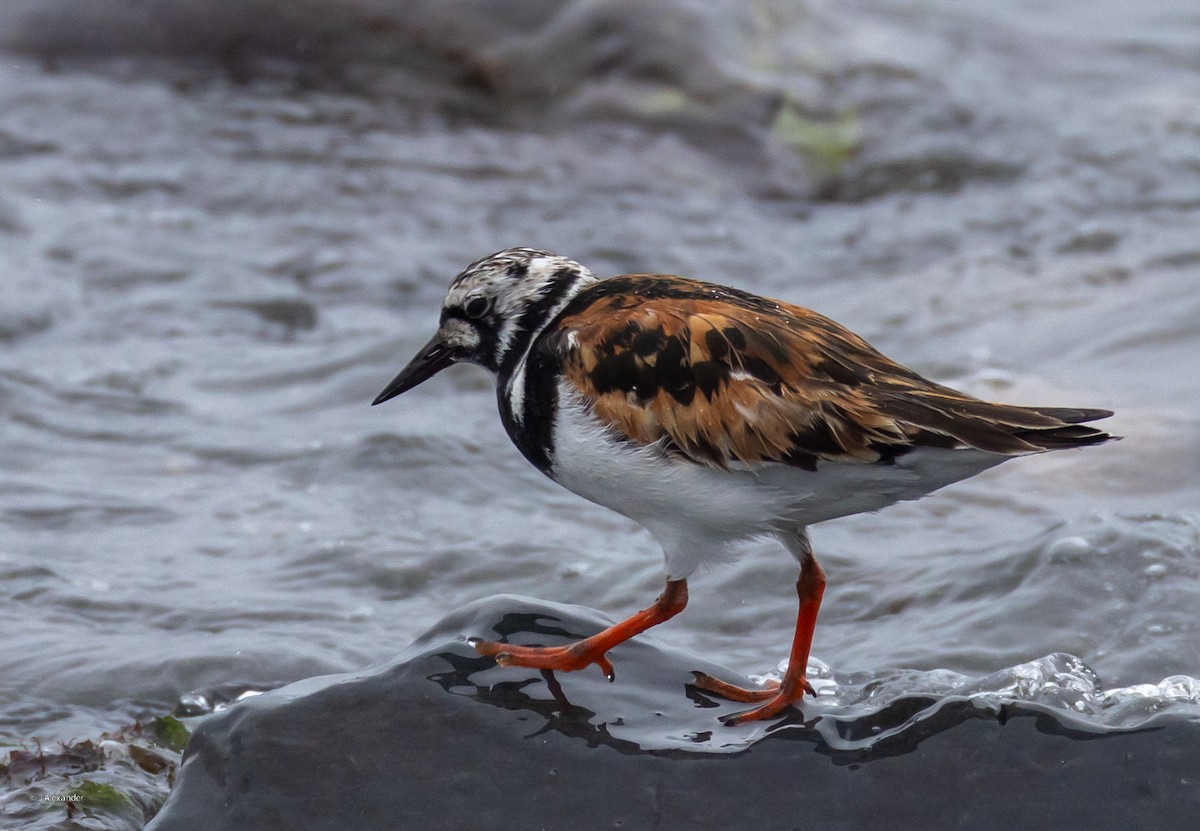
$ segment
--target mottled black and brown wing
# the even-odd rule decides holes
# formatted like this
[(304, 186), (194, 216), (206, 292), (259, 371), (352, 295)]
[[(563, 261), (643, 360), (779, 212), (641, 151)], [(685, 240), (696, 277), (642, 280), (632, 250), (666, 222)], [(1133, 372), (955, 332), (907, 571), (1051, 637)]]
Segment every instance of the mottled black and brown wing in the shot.
[(561, 315), (544, 347), (553, 351), (566, 380), (578, 390), (597, 418), (634, 443), (647, 444), (663, 440), (696, 461), (717, 465), (777, 461), (812, 469), (819, 460), (889, 461), (916, 446), (967, 447), (1008, 455), (1100, 443), (1111, 436), (1080, 423), (1110, 415), (1107, 411), (1020, 407), (989, 403), (931, 382), (887, 358), (844, 327), (812, 311), (716, 285), (661, 275), (628, 275), (603, 281), (582, 292)]

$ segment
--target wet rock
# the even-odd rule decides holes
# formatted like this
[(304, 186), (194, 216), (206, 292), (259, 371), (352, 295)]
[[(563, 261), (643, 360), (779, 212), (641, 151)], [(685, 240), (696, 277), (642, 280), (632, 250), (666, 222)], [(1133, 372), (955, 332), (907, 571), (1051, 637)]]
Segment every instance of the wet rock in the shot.
[(0, 160), (8, 160), (19, 159), (26, 156), (52, 153), (58, 151), (59, 147), (51, 142), (36, 139), (28, 139), (0, 129)]
[[(283, 76), (299, 85), (353, 90), (390, 99), (403, 90), (423, 107), (437, 101), (437, 109), (522, 129), (562, 129), (576, 125), (626, 123), (676, 135), (752, 175), (759, 188), (795, 196), (809, 192), (810, 179), (832, 174), (853, 152), (858, 139), (827, 94), (812, 57), (824, 48), (829, 21), (809, 10), (783, 3), (764, 14), (734, 2), (708, 6), (674, 0), (649, 5), (631, 0), (540, 0), (519, 4), (498, 4), (484, 0), (379, 0), (369, 3), (328, 0), (246, 3), (235, 0), (159, 0), (150, 14), (138, 0), (113, 0), (102, 10), (82, 10), (72, 0), (13, 0), (0, 10), (0, 47), (66, 62), (124, 55), (212, 60), (238, 85)], [(92, 185), (122, 198), (165, 183), (154, 181), (113, 182), (100, 176)], [(276, 114), (283, 121), (308, 122), (314, 115), (303, 111)], [(291, 158), (311, 165), (322, 157), (302, 154)], [(793, 33), (786, 45), (778, 37), (784, 28)]]
[(972, 182), (1005, 183), (1012, 181), (1022, 174), (1024, 167), (1021, 163), (998, 158), (987, 158), (973, 147), (928, 147), (914, 148), (908, 155), (894, 156), (864, 152), (862, 157), (847, 165), (838, 178), (831, 180), (824, 195), (835, 201), (860, 202), (894, 193), (955, 192)]
[(0, 342), (11, 342), (43, 332), (50, 328), (53, 323), (53, 314), (51, 310), (43, 308), (41, 309), (0, 310)]
[(972, 680), (942, 672), (822, 679), (819, 697), (774, 723), (726, 727), (716, 719), (743, 706), (712, 699), (690, 685), (693, 669), (748, 684), (729, 671), (643, 635), (612, 653), (618, 679), (610, 685), (596, 668), (557, 676), (497, 665), (467, 647), (466, 636), (502, 637), (517, 643), (558, 643), (591, 633), (608, 623), (597, 611), (501, 595), (471, 604), (446, 618), (391, 664), (360, 673), (313, 678), (242, 701), (202, 722), (187, 747), (178, 782), (151, 831), (262, 829), (658, 828), (933, 827), (1010, 828), (1029, 821), (1037, 827), (1174, 827), (1200, 809), (1200, 793), (1186, 783), (1200, 767), (1200, 724), (1164, 713), (1130, 730), (1108, 730), (1079, 713), (1078, 701), (1096, 691), (1090, 671), (1071, 656), (1053, 656), (993, 677)]
[(291, 298), (272, 298), (261, 300), (233, 301), (223, 301), (215, 303), (216, 307), (248, 312), (256, 316), (262, 323), (278, 326), (288, 331), (315, 329), (317, 322), (317, 309), (313, 304), (303, 300)]

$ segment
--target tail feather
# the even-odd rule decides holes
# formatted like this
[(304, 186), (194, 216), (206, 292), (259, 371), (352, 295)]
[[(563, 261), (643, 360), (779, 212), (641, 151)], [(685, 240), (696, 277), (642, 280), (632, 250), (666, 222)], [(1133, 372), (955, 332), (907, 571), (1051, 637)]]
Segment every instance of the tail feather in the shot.
[(1096, 445), (1119, 438), (1101, 430), (1076, 424), (1071, 424), (1063, 427), (1037, 430), (1020, 431), (1016, 434), (1025, 441), (1043, 450), (1055, 450)]
[(913, 444), (937, 446), (935, 435), (947, 436), (965, 446), (1003, 455), (1015, 455), (1095, 445), (1118, 438), (1104, 431), (1081, 424), (1111, 416), (1111, 411), (1100, 409), (1043, 407), (1026, 407), (988, 402), (938, 387), (932, 394), (910, 394), (891, 396), (887, 404), (888, 414), (918, 429), (912, 440)]
[(1041, 414), (1068, 424), (1076, 424), (1098, 420), (1110, 417), (1114, 414), (1112, 411), (1103, 409), (1075, 408), (1037, 407), (1031, 407), (1031, 409)]

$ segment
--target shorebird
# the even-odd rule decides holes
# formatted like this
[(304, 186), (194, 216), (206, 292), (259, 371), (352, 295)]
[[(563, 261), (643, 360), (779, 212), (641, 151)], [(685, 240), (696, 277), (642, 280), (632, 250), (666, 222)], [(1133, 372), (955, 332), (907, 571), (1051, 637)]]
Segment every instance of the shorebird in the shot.
[(651, 606), (586, 639), (565, 646), (539, 647), (472, 639), (473, 648), (503, 665), (569, 671), (597, 664), (612, 681), (611, 648), (683, 611), (688, 599), (687, 578), (703, 562), (727, 561), (730, 545), (752, 537), (775, 536), (797, 561), (799, 606), (788, 666), (779, 682), (748, 690), (696, 672), (696, 686), (725, 698), (759, 705), (724, 719), (731, 724), (774, 717), (814, 689), (804, 676), (826, 578), (809, 541), (807, 526), (917, 498), (1017, 456), (1100, 444), (1116, 437), (1085, 424), (1111, 415), (1110, 410), (1019, 406), (987, 402), (933, 382), (887, 358), (857, 335), (815, 311), (721, 285), (660, 274), (631, 274), (601, 279), (579, 263), (544, 251), (514, 247), (480, 259), (456, 275), (445, 298), (436, 334), (373, 402), (377, 405), (409, 390), (456, 362), (476, 363), (495, 375), (502, 424), (521, 453), (543, 473), (575, 493), (639, 522), (659, 541), (665, 556), (666, 588)]

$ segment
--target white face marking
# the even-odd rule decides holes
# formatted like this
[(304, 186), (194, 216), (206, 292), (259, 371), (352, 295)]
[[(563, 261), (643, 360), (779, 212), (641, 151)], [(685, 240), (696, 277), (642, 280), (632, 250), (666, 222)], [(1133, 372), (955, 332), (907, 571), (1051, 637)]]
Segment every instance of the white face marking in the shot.
[(524, 423), (524, 403), (526, 367), (522, 361), (513, 374), (508, 387), (508, 402), (514, 418), (518, 423)]
[(448, 346), (470, 350), (478, 346), (480, 342), (480, 338), (476, 329), (465, 321), (457, 319), (449, 319), (439, 328), (439, 338)]

